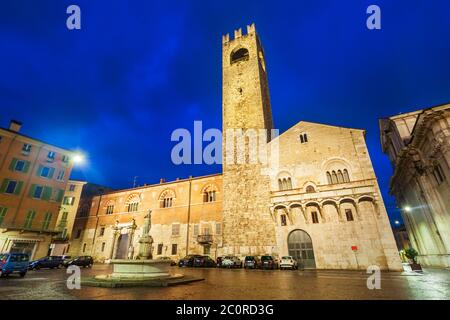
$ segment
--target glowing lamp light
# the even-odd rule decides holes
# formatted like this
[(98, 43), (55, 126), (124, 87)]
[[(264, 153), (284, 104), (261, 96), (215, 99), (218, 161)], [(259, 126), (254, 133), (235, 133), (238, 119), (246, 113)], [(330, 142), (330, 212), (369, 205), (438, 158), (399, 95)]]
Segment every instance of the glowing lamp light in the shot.
[(406, 212), (411, 212), (411, 210), (412, 210), (410, 206), (405, 206), (404, 209)]
[(396, 220), (393, 222), (397, 225), (399, 225), (401, 223), (397, 220)]
[(84, 155), (77, 153), (79, 154), (74, 155), (73, 160), (74, 164), (78, 165), (82, 165), (85, 161), (85, 159)]

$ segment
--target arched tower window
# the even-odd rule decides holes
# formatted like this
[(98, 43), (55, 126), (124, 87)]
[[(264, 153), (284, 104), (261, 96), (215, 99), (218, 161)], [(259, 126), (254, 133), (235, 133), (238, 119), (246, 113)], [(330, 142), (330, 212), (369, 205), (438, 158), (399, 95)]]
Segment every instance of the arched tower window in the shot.
[(332, 180), (330, 172), (327, 171), (326, 173), (328, 184), (332, 184)]
[(344, 169), (343, 172), (343, 178), (344, 182), (350, 182), (349, 175), (347, 169)]
[(344, 182), (344, 178), (341, 170), (338, 170), (337, 174), (338, 182), (338, 183), (342, 183)]
[(244, 48), (241, 48), (231, 54), (230, 60), (230, 64), (233, 64), (240, 61), (245, 61), (249, 59), (249, 52), (248, 50)]
[(332, 173), (332, 183), (334, 184), (338, 183), (337, 176), (336, 172), (333, 170)]
[(306, 188), (306, 192), (309, 193), (315, 193), (316, 192), (313, 186), (307, 186)]

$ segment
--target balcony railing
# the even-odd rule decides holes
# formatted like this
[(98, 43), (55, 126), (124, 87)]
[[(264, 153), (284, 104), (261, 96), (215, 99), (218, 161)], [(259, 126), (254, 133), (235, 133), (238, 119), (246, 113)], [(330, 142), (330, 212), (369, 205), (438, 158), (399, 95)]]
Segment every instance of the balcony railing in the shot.
[(198, 235), (197, 238), (197, 242), (201, 244), (211, 244), (213, 241), (213, 236), (211, 235)]

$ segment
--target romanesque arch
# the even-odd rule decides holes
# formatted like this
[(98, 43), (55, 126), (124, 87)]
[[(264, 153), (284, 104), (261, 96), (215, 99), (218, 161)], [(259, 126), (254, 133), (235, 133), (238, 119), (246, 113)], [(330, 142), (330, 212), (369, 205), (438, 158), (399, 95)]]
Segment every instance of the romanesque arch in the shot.
[(316, 267), (312, 240), (309, 234), (305, 231), (301, 229), (297, 229), (290, 232), (287, 239), (289, 255), (293, 256), (298, 262), (300, 268), (314, 268)]

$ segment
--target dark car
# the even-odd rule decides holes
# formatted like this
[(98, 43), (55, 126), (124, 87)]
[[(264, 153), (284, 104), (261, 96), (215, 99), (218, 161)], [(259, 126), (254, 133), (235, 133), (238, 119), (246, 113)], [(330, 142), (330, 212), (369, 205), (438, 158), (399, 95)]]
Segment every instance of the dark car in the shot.
[(176, 266), (177, 263), (172, 259), (169, 257), (159, 257), (158, 260), (167, 261), (171, 262), (170, 263), (170, 266)]
[(200, 255), (188, 255), (179, 260), (178, 266), (181, 267), (192, 267), (194, 263), (194, 259), (198, 257), (203, 257)]
[(264, 269), (278, 269), (278, 261), (273, 257), (269, 255), (266, 255), (261, 257), (261, 268)]
[(13, 273), (19, 273), (20, 276), (23, 277), (26, 275), (28, 269), (29, 263), (29, 257), (27, 254), (19, 253), (7, 253), (3, 254), (0, 254), (0, 277), (8, 276)]
[(261, 264), (261, 261), (259, 257), (257, 256), (246, 256), (244, 260), (244, 267), (245, 269), (249, 268), (254, 269), (260, 268)]
[(91, 268), (94, 263), (93, 258), (90, 256), (78, 256), (80, 257), (75, 257), (75, 258), (65, 262), (64, 265), (66, 268), (72, 265), (78, 266), (81, 267), (87, 267)]
[(195, 257), (194, 259), (193, 266), (196, 267), (216, 267), (216, 262), (208, 256), (202, 256), (198, 257)]
[(32, 270), (38, 270), (42, 268), (49, 268), (51, 269), (58, 268), (63, 265), (63, 260), (61, 256), (47, 256), (36, 260), (35, 260), (29, 263), (29, 269)]
[(216, 262), (217, 267), (221, 268), (222, 266), (223, 257), (217, 257)]

